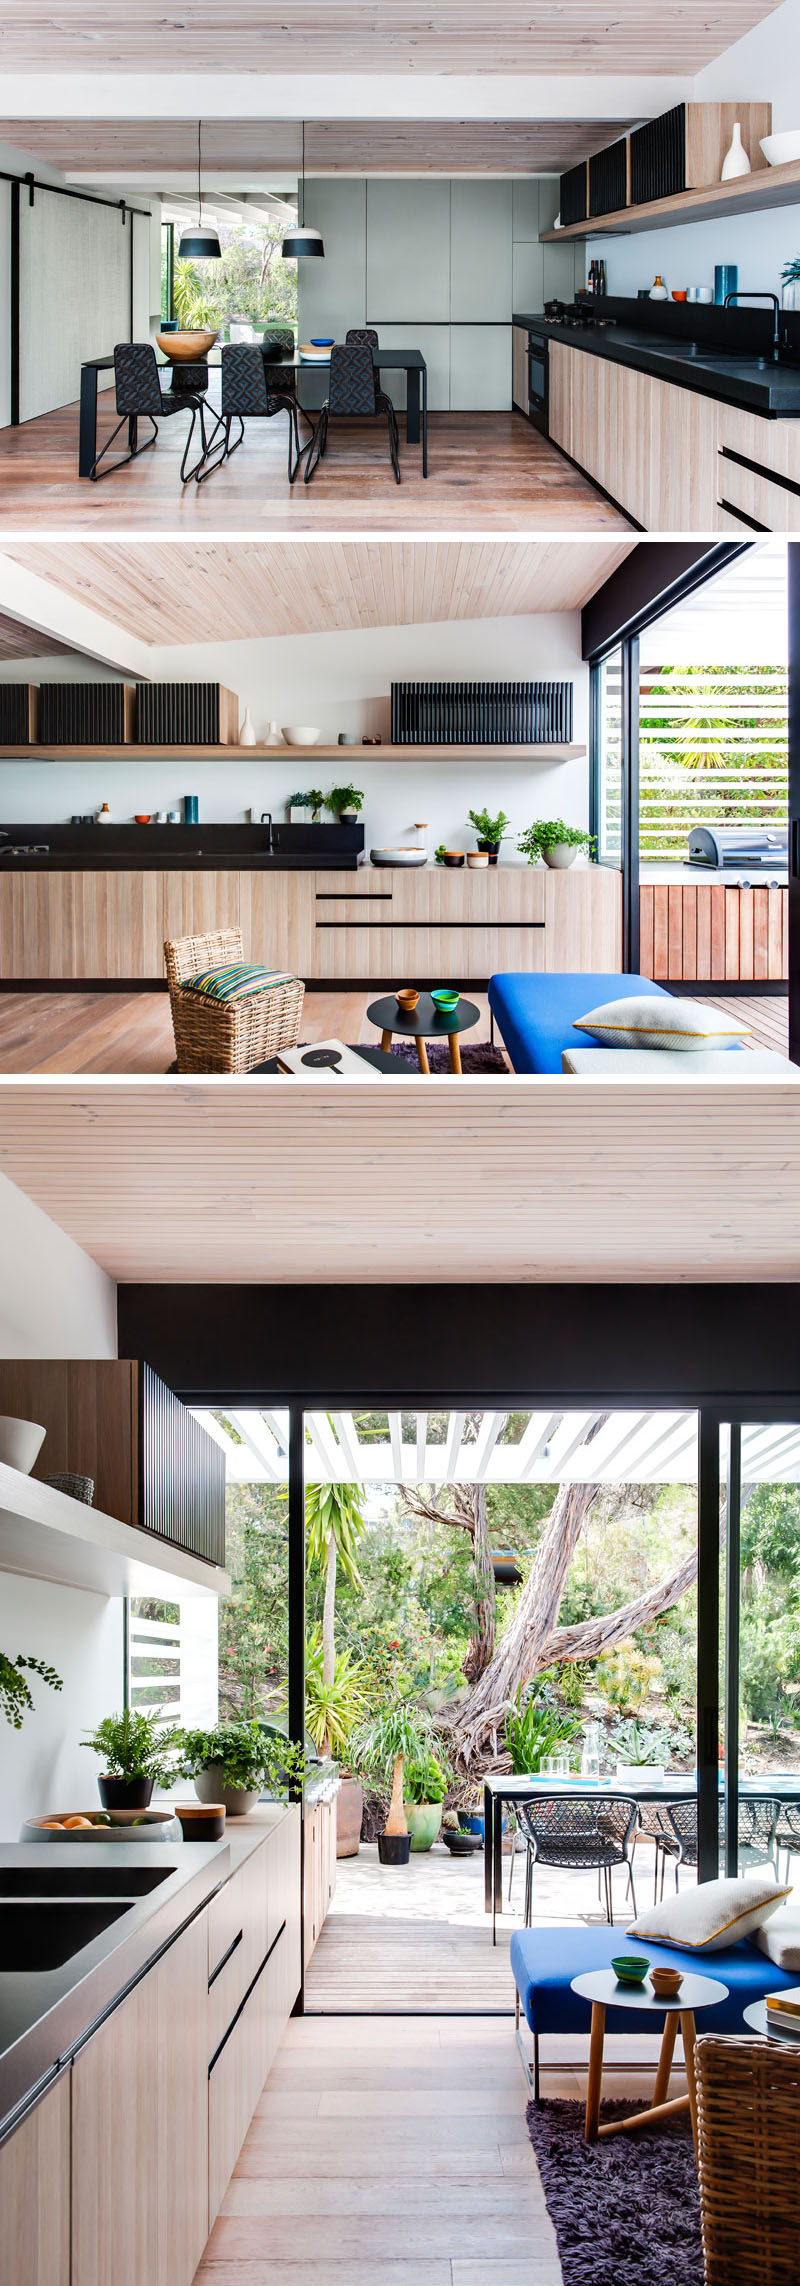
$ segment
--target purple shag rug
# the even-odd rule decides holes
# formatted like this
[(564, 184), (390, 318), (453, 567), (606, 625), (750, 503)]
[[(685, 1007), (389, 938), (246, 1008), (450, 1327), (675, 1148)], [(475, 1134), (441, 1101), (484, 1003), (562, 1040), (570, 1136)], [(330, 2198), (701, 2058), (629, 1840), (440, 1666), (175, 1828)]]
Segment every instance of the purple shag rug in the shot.
[[(461, 1050), (462, 1072), (466, 1074), (508, 1074), (508, 1067), (501, 1049), (488, 1042), (469, 1045), (464, 1043), (462, 1035)], [(428, 1061), (431, 1072), (451, 1072), (448, 1044), (440, 1040), (427, 1040)], [(414, 1040), (394, 1040), (392, 1051), (394, 1056), (417, 1069), (419, 1064)]]
[[(679, 2115), (656, 2129), (647, 2128), (588, 2145), (583, 2136), (584, 2107), (575, 2101), (548, 2100), (527, 2107), (527, 2123), (557, 2241), (565, 2286), (659, 2286), (702, 2286), (703, 2267), (697, 2175), (689, 2116)], [(625, 2102), (604, 2103), (600, 2118), (622, 2117), (637, 2107)]]

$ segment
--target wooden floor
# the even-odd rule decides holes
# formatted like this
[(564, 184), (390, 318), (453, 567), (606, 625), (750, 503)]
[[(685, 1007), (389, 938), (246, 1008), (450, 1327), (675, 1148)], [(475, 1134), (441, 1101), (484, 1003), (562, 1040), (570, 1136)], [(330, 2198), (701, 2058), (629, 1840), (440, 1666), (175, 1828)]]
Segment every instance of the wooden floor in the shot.
[[(195, 2286), (374, 2286), (378, 2278), (388, 2286), (561, 2286), (562, 2271), (526, 2124), (527, 2090), (510, 2024), (495, 2020), (325, 2019), (308, 2017), (290, 2022), (196, 2276)], [(579, 2094), (574, 2074), (549, 2082), (553, 2093)]]
[[(72, 532), (155, 533), (305, 533), (464, 531), (556, 532), (630, 531), (628, 520), (517, 413), (436, 414), (429, 421), (429, 477), (422, 480), (420, 450), (401, 439), (401, 486), (395, 485), (383, 435), (370, 424), (348, 424), (332, 433), (326, 459), (310, 485), (289, 486), (286, 469), (286, 423), (283, 417), (250, 425), (244, 446), (206, 484), (182, 487), (178, 476), (188, 423), (181, 414), (163, 424), (157, 445), (123, 470), (95, 484), (77, 478), (78, 408), (74, 405), (0, 433), (0, 533)], [(111, 432), (115, 417), (103, 409), (97, 418), (100, 443)]]
[[(175, 1057), (167, 993), (0, 992), (0, 1073), (63, 1073), (157, 1074), (166, 1072)], [(337, 1037), (349, 1044), (379, 1044), (376, 1029), (367, 1021), (366, 1008), (377, 993), (377, 987), (367, 992), (308, 992), (304, 1004), (303, 1039), (311, 1041)], [(788, 1052), (788, 999), (781, 994), (752, 997), (708, 997), (710, 1004), (735, 1013), (752, 1027), (752, 1044)], [(490, 1037), (487, 996), (477, 992), (470, 994), (481, 1011), (481, 1021), (468, 1036), (469, 1043), (478, 1044)]]

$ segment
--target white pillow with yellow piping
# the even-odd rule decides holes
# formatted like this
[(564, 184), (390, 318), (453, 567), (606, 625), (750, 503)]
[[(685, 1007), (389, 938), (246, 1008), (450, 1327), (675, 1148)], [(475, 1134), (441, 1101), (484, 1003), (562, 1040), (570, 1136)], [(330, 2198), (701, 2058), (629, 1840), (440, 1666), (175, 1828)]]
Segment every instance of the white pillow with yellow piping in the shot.
[(689, 1887), (641, 1913), (625, 1932), (638, 1939), (662, 1941), (692, 1952), (712, 1952), (722, 1950), (761, 1929), (791, 1893), (791, 1885), (778, 1887), (770, 1872), (758, 1871), (739, 1879), (730, 1876)]
[(632, 995), (600, 1006), (575, 1021), (574, 1028), (613, 1048), (651, 1048), (686, 1052), (729, 1047), (749, 1037), (751, 1028), (733, 1016), (695, 1001), (674, 996), (655, 997)]

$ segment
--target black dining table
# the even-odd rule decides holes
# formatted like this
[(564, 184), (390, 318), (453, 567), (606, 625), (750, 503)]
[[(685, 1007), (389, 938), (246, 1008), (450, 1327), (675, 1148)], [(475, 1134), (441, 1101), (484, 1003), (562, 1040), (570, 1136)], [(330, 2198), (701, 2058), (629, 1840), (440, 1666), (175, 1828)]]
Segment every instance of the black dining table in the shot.
[[(427, 365), (420, 349), (380, 347), (373, 350), (373, 361), (376, 372), (396, 370), (405, 371), (407, 378), (406, 443), (422, 445), (422, 476), (428, 478), (428, 414)], [(79, 478), (89, 478), (97, 456), (97, 416), (98, 374), (114, 370), (114, 358), (112, 354), (83, 361), (81, 368), (79, 432)], [(293, 356), (269, 361), (269, 370), (293, 369), (299, 372), (330, 372), (330, 360), (308, 360), (296, 352)], [(202, 364), (219, 368), (222, 355), (217, 351), (191, 361), (193, 367)], [(165, 358), (156, 361), (166, 369), (172, 368), (177, 377), (188, 361)], [(132, 415), (129, 425), (129, 447), (135, 448), (135, 419)]]
[[(502, 1913), (502, 1834), (504, 1810), (541, 1795), (569, 1799), (570, 1795), (590, 1794), (599, 1800), (621, 1795), (643, 1804), (698, 1799), (698, 1787), (694, 1778), (667, 1772), (662, 1782), (649, 1782), (642, 1776), (633, 1787), (607, 1776), (593, 1783), (579, 1778), (563, 1779), (509, 1774), (485, 1777), (484, 1786), (484, 1911), (492, 1916), (492, 1940), (496, 1942), (496, 1917)], [(775, 1774), (765, 1773), (759, 1777), (739, 1777), (739, 1799), (768, 1796), (783, 1803), (800, 1801), (800, 1773)]]

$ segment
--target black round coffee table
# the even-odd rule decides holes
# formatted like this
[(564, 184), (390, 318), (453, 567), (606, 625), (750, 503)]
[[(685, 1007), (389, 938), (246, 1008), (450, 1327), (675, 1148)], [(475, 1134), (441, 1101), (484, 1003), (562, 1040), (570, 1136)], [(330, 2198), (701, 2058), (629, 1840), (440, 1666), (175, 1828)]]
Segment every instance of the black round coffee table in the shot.
[[(408, 1067), (379, 1048), (359, 1044), (354, 1047), (353, 1052), (364, 1062), (388, 1076), (411, 1076)], [(276, 1055), (271, 1058), (253, 1067), (249, 1076), (278, 1074), (280, 1070), (280, 1058)]]
[(473, 1003), (461, 996), (455, 1010), (448, 1015), (438, 1009), (429, 993), (421, 991), (416, 1008), (410, 1013), (401, 1010), (394, 993), (372, 1003), (367, 1010), (368, 1019), (382, 1030), (382, 1050), (390, 1050), (393, 1035), (414, 1039), (420, 1070), (427, 1074), (429, 1070), (426, 1040), (448, 1040), (451, 1070), (459, 1075), (462, 1069), (458, 1034), (472, 1028), (479, 1021), (480, 1011)]

